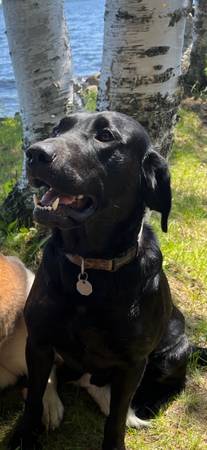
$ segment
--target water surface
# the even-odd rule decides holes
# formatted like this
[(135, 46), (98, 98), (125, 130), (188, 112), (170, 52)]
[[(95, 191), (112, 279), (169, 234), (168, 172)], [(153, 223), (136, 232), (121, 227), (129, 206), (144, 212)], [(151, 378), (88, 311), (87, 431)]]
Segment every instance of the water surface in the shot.
[[(92, 74), (100, 71), (102, 52), (103, 30), (104, 6), (106, 0), (65, 0), (65, 13), (69, 31), (72, 51), (74, 75), (81, 76)], [(13, 116), (15, 112), (19, 111), (19, 107), (12, 65), (10, 59), (9, 52), (5, 30), (5, 26), (2, 7), (0, 4), (0, 116)]]

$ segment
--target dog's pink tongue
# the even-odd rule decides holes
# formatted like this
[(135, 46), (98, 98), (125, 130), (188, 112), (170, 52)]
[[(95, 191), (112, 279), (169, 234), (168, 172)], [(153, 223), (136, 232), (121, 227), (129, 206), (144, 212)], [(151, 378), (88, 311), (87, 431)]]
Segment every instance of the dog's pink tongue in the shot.
[(42, 197), (41, 200), (41, 205), (44, 206), (48, 206), (57, 198), (58, 194), (54, 190), (50, 188)]
[(75, 196), (70, 195), (66, 196), (62, 196), (55, 191), (51, 187), (43, 196), (41, 199), (41, 205), (44, 206), (48, 206), (52, 204), (58, 197), (59, 199), (59, 204), (68, 205), (70, 205), (75, 202), (76, 198)]
[(72, 196), (59, 196), (59, 203), (62, 204), (66, 205), (70, 205), (76, 201), (76, 197), (71, 195)]

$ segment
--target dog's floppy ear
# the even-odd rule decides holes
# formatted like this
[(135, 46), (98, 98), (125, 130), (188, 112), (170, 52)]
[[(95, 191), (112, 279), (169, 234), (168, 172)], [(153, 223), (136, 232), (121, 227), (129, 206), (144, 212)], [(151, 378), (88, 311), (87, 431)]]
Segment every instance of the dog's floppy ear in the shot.
[(170, 176), (167, 163), (165, 159), (158, 153), (150, 148), (145, 155), (142, 162), (142, 182), (144, 199), (146, 206), (153, 210), (157, 211), (161, 213), (161, 227), (164, 232), (167, 232), (168, 224), (168, 217), (170, 212), (171, 206), (171, 197)]

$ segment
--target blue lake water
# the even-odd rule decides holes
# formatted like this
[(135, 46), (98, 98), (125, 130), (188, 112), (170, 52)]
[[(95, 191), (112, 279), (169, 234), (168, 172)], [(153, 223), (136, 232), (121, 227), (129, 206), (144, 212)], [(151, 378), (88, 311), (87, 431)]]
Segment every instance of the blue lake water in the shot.
[[(104, 7), (106, 0), (65, 0), (65, 14), (69, 30), (70, 39), (72, 51), (74, 75), (81, 76), (92, 74), (98, 72), (101, 66), (103, 35)], [(0, 116), (13, 116), (19, 109), (18, 101), (13, 71), (10, 59), (5, 28), (2, 6), (0, 4)]]

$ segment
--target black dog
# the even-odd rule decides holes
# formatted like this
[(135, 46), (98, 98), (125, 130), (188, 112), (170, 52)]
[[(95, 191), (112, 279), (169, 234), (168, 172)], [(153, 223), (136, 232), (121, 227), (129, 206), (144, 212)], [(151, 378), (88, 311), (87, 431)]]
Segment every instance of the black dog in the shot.
[(170, 176), (165, 160), (152, 149), (147, 133), (136, 121), (122, 114), (110, 112), (88, 114), (75, 114), (62, 120), (54, 132), (53, 137), (31, 146), (27, 152), (28, 175), (32, 183), (37, 186), (46, 184), (49, 189), (40, 201), (36, 201), (34, 216), (35, 220), (53, 229), (52, 236), (45, 249), (43, 259), (25, 308), (25, 316), (28, 329), (28, 337), (26, 354), (29, 374), (29, 392), (22, 424), (14, 436), (11, 447), (15, 448), (21, 440), (22, 450), (34, 449), (35, 433), (39, 430), (42, 413), (42, 398), (54, 358), (54, 352), (60, 354), (70, 369), (71, 379), (77, 379), (86, 372), (92, 373), (91, 382), (100, 386), (111, 384), (110, 414), (106, 421), (102, 450), (125, 450), (124, 440), (126, 416), (131, 400), (143, 415), (172, 393), (178, 392), (184, 385), (188, 355), (191, 350), (184, 332), (184, 318), (172, 302), (167, 280), (162, 270), (162, 256), (152, 230), (146, 225), (142, 225), (146, 207), (160, 212), (162, 230), (167, 232), (167, 221), (171, 206)]

